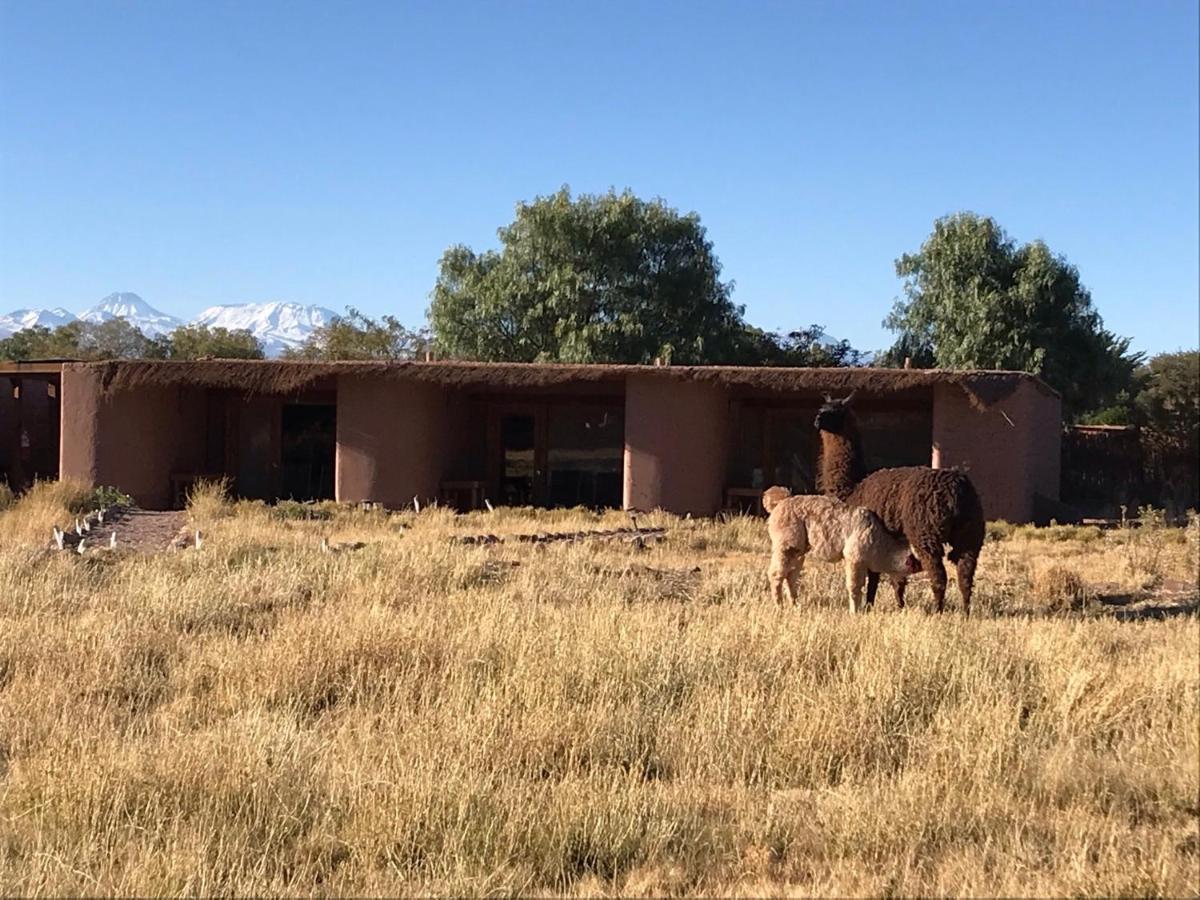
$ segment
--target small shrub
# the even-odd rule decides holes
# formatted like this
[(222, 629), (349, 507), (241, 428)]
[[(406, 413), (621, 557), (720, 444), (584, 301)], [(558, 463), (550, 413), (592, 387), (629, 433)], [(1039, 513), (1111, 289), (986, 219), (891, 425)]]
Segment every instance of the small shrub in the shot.
[(1147, 577), (1153, 584), (1163, 579), (1163, 551), (1171, 536), (1171, 530), (1167, 527), (1164, 511), (1148, 506), (1139, 508), (1137, 520), (1139, 527), (1132, 527), (1128, 520), (1123, 520), (1120, 536), (1124, 551), (1126, 567), (1130, 575)]
[(1054, 611), (1077, 611), (1082, 609), (1096, 597), (1096, 592), (1086, 584), (1076, 572), (1061, 566), (1051, 566), (1034, 573), (1030, 586), (1030, 595), (1033, 600)]
[(990, 542), (1000, 541), (1009, 538), (1014, 534), (1015, 526), (1007, 521), (1001, 519), (988, 522), (986, 525), (986, 540)]
[(108, 486), (98, 486), (92, 490), (84, 501), (82, 508), (71, 510), (78, 512), (89, 512), (104, 507), (133, 506), (135, 502), (131, 496), (114, 487)]
[(6, 482), (0, 484), (0, 511), (7, 509), (16, 503), (16, 496)]
[(229, 495), (230, 482), (226, 476), (215, 480), (202, 480), (195, 483), (188, 493), (187, 508), (194, 518), (200, 521), (210, 521), (228, 516), (231, 510)]

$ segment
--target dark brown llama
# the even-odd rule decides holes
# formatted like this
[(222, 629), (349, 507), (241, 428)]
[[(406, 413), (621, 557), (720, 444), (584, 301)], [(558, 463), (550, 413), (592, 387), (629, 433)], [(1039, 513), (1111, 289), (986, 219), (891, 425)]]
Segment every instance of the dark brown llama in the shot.
[[(854, 393), (840, 401), (827, 397), (814, 422), (821, 433), (822, 453), (819, 483), (820, 491), (874, 512), (891, 532), (903, 533), (929, 577), (938, 612), (944, 609), (947, 578), (943, 560), (946, 544), (950, 547), (948, 556), (954, 566), (965, 613), (969, 613), (975, 571), (986, 531), (981, 501), (967, 474), (957, 470), (914, 466), (883, 469), (867, 475), (856, 418), (849, 405)], [(868, 579), (866, 602), (871, 605), (878, 587), (877, 573)], [(903, 606), (905, 579), (893, 578), (898, 604)]]

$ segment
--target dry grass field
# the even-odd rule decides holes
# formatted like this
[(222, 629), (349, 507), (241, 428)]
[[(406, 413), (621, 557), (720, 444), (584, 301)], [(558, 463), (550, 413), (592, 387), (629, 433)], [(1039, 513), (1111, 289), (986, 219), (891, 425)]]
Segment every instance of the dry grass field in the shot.
[[(743, 518), (725, 523), (650, 516), (643, 524), (667, 527), (667, 539), (644, 550), (622, 542), (460, 544), (454, 536), (625, 527), (621, 513), (501, 511), (466, 515), (317, 509), (227, 503), (210, 490), (189, 511), (204, 533), (203, 547), (170, 552), (48, 552), (50, 524), (69, 522), (78, 491), (46, 484), (0, 513), (0, 888), (5, 894), (902, 895), (1197, 895), (1200, 860), (1200, 631), (1195, 613), (1199, 531), (1155, 526), (1124, 531), (991, 527), (969, 621), (956, 608), (940, 618), (921, 611), (929, 591), (919, 583), (901, 612), (885, 587), (874, 612), (849, 615), (839, 567), (810, 562), (799, 607), (779, 610), (767, 598), (765, 522)], [(367, 546), (323, 554), (320, 537)]]

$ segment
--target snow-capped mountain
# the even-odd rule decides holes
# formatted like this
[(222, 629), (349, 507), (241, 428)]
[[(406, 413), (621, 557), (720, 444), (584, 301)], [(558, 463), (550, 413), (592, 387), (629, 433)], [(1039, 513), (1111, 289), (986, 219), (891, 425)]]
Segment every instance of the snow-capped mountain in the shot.
[(272, 302), (214, 306), (204, 310), (193, 320), (193, 324), (230, 329), (247, 329), (260, 341), (267, 356), (277, 356), (286, 349), (300, 346), (315, 329), (329, 323), (336, 314), (331, 310), (318, 306), (276, 301)]
[[(213, 306), (206, 309), (193, 319), (190, 324), (249, 330), (261, 343), (267, 356), (277, 356), (288, 348), (300, 346), (316, 328), (328, 324), (337, 314), (325, 307), (287, 302), (268, 302)], [(77, 316), (65, 309), (20, 309), (6, 315), (0, 315), (0, 340), (19, 330), (39, 325), (53, 329), (78, 319), (93, 324), (98, 324), (118, 318), (124, 319), (150, 337), (165, 334), (184, 324), (183, 320), (155, 309), (134, 292), (112, 293)]]
[(153, 308), (135, 293), (122, 292), (111, 294), (104, 298), (96, 305), (84, 311), (78, 316), (82, 321), (98, 324), (117, 318), (122, 318), (140, 330), (148, 337), (156, 337), (169, 332), (183, 324), (182, 320)]
[(76, 316), (70, 312), (60, 307), (51, 310), (41, 309), (18, 309), (6, 315), (0, 315), (0, 339), (7, 337), (17, 331), (38, 326), (54, 329), (75, 320)]

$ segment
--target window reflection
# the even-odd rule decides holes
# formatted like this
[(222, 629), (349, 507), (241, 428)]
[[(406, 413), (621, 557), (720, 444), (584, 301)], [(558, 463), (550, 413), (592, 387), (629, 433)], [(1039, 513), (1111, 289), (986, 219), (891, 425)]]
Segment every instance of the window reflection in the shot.
[(563, 406), (550, 409), (547, 459), (549, 472), (549, 504), (555, 506), (619, 507), (622, 503), (622, 483), (624, 444), (623, 409), (618, 406)]

